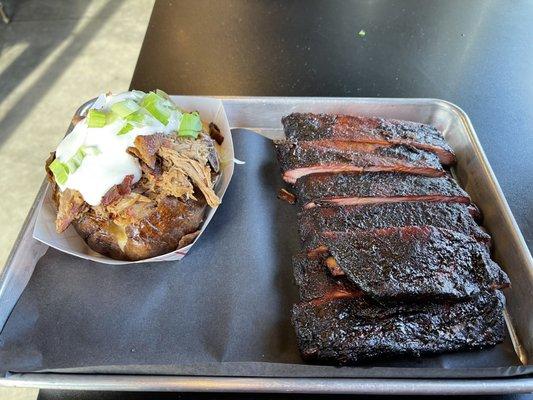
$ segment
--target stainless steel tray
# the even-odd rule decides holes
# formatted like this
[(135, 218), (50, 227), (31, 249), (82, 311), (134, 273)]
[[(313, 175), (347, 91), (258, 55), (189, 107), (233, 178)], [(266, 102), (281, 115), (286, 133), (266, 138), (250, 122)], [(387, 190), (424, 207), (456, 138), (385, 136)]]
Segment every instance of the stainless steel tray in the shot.
[[(507, 324), (516, 352), (523, 364), (527, 364), (533, 355), (533, 300), (530, 294), (533, 290), (533, 260), (481, 147), (468, 117), (460, 108), (446, 101), (431, 99), (318, 98), (234, 97), (223, 99), (231, 127), (249, 129), (271, 138), (283, 137), (280, 117), (294, 111), (331, 112), (404, 119), (433, 124), (441, 130), (458, 155), (458, 163), (455, 172), (458, 179), (484, 213), (486, 227), (494, 238), (494, 256), (510, 276), (513, 287), (506, 291), (507, 305)], [(240, 391), (331, 393), (437, 393), (441, 394), (478, 393), (512, 393), (533, 391), (533, 377), (474, 380), (398, 379), (374, 379), (254, 378), (139, 376), (134, 375), (124, 376), (69, 374), (50, 374), (28, 373), (11, 375), (0, 380), (0, 385), (83, 389), (137, 390)], [(41, 189), (18, 238), (0, 278), (0, 326), (4, 325), (6, 320), (28, 281), (38, 260), (46, 251), (46, 247), (32, 238), (37, 205), (43, 190)]]

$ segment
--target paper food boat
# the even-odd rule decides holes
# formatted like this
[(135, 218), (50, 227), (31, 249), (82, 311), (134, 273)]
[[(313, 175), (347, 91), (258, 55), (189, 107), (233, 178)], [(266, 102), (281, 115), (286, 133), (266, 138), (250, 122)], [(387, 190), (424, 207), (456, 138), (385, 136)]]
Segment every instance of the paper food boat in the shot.
[[(40, 202), (38, 213), (33, 233), (33, 237), (47, 245), (66, 253), (82, 258), (102, 263), (118, 265), (133, 263), (168, 261), (181, 260), (196, 242), (203, 233), (216, 212), (216, 208), (207, 207), (204, 221), (200, 227), (200, 233), (191, 244), (166, 254), (138, 261), (126, 261), (116, 260), (97, 253), (88, 247), (72, 226), (62, 233), (57, 233), (55, 227), (56, 211), (51, 196), (51, 190), (49, 184)], [(220, 129), (224, 137), (219, 154), (221, 162), (220, 169), (220, 176), (214, 189), (221, 201), (233, 174), (234, 166), (234, 151), (231, 132), (222, 101), (211, 98), (180, 96), (171, 96), (172, 100), (182, 109), (189, 111), (198, 111), (203, 122), (214, 122)], [(90, 102), (79, 110), (79, 115), (84, 115), (90, 106)]]

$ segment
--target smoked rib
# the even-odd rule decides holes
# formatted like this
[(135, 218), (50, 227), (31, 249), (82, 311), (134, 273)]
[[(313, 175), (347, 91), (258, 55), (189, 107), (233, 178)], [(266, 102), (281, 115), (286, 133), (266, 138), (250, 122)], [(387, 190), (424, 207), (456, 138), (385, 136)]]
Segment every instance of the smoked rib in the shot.
[(446, 228), (473, 237), (480, 242), (490, 245), (490, 237), (476, 222), (471, 214), (471, 209), (468, 205), (460, 203), (418, 202), (400, 202), (396, 203), (373, 204), (338, 207), (315, 207), (302, 210), (299, 214), (299, 230), (302, 243), (317, 247), (316, 239), (322, 232), (329, 231), (349, 232), (355, 230), (363, 230), (379, 228), (410, 226), (424, 226), (429, 225), (441, 228)]
[(502, 312), (505, 300), (500, 291), (484, 291), (463, 301), (457, 302), (428, 300), (408, 303), (402, 302), (384, 305), (367, 296), (345, 277), (333, 277), (323, 264), (324, 259), (308, 260), (302, 252), (293, 259), (294, 276), (302, 301), (293, 306), (292, 318), (302, 356), (306, 361), (341, 365), (358, 363), (376, 358), (387, 358), (393, 356), (419, 356), (425, 354), (484, 348), (499, 343), (504, 336), (504, 322)]
[(292, 308), (292, 322), (295, 327), (298, 343), (303, 359), (308, 362), (342, 365), (355, 364), (373, 359), (385, 359), (394, 356), (418, 356), (437, 353), (480, 349), (493, 346), (503, 340), (505, 325), (503, 317), (504, 296), (500, 291), (484, 292), (465, 301), (440, 303), (424, 302), (383, 306), (364, 297), (343, 297), (324, 302), (318, 302), (314, 300), (297, 303)]
[(470, 237), (457, 232), (431, 226), (404, 226), (346, 232), (323, 232), (322, 241), (348, 279), (366, 294), (380, 301), (413, 301), (419, 299), (464, 299), (476, 295), (485, 290), (506, 288), (509, 283), (508, 277), (490, 257), (486, 247)]
[(317, 205), (344, 205), (375, 204), (406, 201), (445, 202), (455, 202), (469, 204), (470, 199), (467, 193), (449, 176), (439, 177), (430, 177), (398, 173), (383, 172), (375, 173), (355, 173), (321, 174), (308, 175), (299, 179), (296, 183), (295, 187), (299, 204), (307, 208), (313, 207)]
[(299, 207), (298, 220), (302, 251), (292, 259), (294, 277), (301, 301), (293, 306), (292, 319), (303, 359), (312, 362), (342, 365), (395, 356), (412, 356), (484, 348), (502, 342), (504, 335), (503, 309), (505, 300), (501, 290), (510, 285), (509, 278), (490, 257), (491, 237), (480, 225), (481, 213), (469, 196), (452, 177), (449, 167), (456, 162), (455, 154), (440, 132), (432, 126), (414, 122), (357, 116), (303, 113), (295, 113), (282, 118), (286, 139), (274, 142), (284, 181), (291, 184), (291, 198)]
[(408, 121), (404, 121), (391, 119), (387, 120), (381, 118), (328, 114), (294, 113), (282, 118), (282, 122), (286, 136), (290, 140), (339, 140), (366, 143), (386, 144), (405, 144), (437, 154), (443, 165), (453, 165), (456, 160), (455, 154), (442, 135), (437, 129), (429, 125)]
[(437, 156), (431, 153), (408, 146), (397, 145), (391, 146), (386, 146), (367, 144), (355, 144), (348, 145), (343, 142), (332, 142), (327, 145), (319, 141), (304, 141), (300, 142), (278, 141), (276, 145), (277, 156), (281, 167), (283, 180), (293, 184), (301, 177), (318, 173), (355, 172), (382, 171), (390, 171), (431, 176), (444, 176), (445, 172), (442, 167)]

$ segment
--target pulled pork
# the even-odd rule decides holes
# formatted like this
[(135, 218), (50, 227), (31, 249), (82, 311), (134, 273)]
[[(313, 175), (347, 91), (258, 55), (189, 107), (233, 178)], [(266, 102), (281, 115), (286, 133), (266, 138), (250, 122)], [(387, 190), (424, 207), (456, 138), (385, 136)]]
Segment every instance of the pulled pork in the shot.
[[(196, 140), (158, 134), (136, 137), (133, 147), (128, 148), (128, 152), (140, 160), (142, 175), (140, 182), (132, 184), (133, 175), (127, 175), (121, 183), (112, 187), (103, 197), (100, 205), (93, 207), (84, 202), (80, 193), (70, 189), (60, 192), (47, 168), (50, 180), (54, 186), (54, 196), (58, 210), (56, 228), (60, 233), (84, 213), (88, 212), (95, 218), (102, 221), (110, 221), (118, 226), (123, 227), (147, 217), (154, 211), (158, 204), (168, 197), (197, 200), (196, 196), (201, 192), (210, 206), (215, 207), (221, 203), (213, 188), (213, 173), (219, 172), (219, 163), (213, 140), (207, 135), (202, 133)], [(52, 154), (46, 166), (53, 160), (55, 154)]]
[[(209, 206), (214, 207), (218, 206), (220, 204), (220, 200), (213, 190), (213, 184), (211, 176), (211, 170), (206, 163), (202, 163), (196, 159), (187, 157), (172, 145), (171, 147), (163, 146), (159, 149), (158, 153), (163, 160), (163, 165), (167, 170), (175, 169), (190, 179), (194, 185), (198, 187), (206, 199)], [(192, 197), (192, 194), (188, 194), (188, 197)]]
[(81, 215), (88, 207), (80, 193), (77, 190), (67, 189), (58, 196), (58, 210), (56, 220), (56, 230), (61, 233), (67, 229), (71, 222)]
[(128, 148), (128, 152), (141, 160), (152, 169), (155, 168), (156, 160), (156, 154), (158, 150), (161, 146), (165, 138), (163, 134), (158, 133), (153, 135), (141, 136), (137, 136), (134, 142), (134, 146)]
[[(151, 165), (145, 161), (141, 166), (143, 170), (143, 177), (139, 186), (144, 188), (147, 196), (154, 198), (161, 196), (172, 196), (177, 198), (196, 199), (194, 195), (195, 186), (201, 191), (210, 206), (214, 207), (221, 204), (213, 189), (212, 170), (218, 171), (218, 160), (212, 139), (205, 135), (201, 135), (197, 140), (176, 138), (172, 139), (165, 137), (161, 140), (150, 135), (137, 137), (135, 144), (137, 150), (133, 154), (139, 154), (139, 158), (143, 161), (147, 159), (151, 161), (156, 155), (159, 159)], [(214, 152), (216, 163), (212, 161)]]

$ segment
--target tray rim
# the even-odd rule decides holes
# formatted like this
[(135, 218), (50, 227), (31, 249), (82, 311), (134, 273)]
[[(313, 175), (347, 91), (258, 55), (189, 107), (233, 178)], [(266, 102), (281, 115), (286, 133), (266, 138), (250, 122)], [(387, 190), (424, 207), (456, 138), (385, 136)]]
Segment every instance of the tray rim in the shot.
[(11, 387), (25, 387), (49, 389), (123, 391), (172, 391), (207, 392), (299, 393), (312, 394), (324, 393), (347, 394), (437, 394), (441, 395), (474, 394), (512, 394), (533, 392), (533, 378), (523, 378), (517, 379), (507, 378), (478, 380), (474, 381), (467, 379), (425, 379), (349, 378), (248, 378), (199, 376), (195, 377), (155, 375), (102, 375), (21, 373), (0, 379), (0, 386)]
[[(528, 393), (533, 392), (533, 377), (522, 377), (479, 379), (401, 379), (379, 378), (271, 378), (145, 375), (68, 374), (43, 373), (13, 373), (0, 379), (0, 386), (13, 387), (33, 387), (55, 389), (94, 390), (120, 390), (143, 391), (174, 390), (190, 391), (233, 392), (319, 393), (400, 394), (497, 394)], [(406, 104), (435, 105), (446, 108), (461, 119), (477, 154), (483, 162), (483, 166), (500, 199), (505, 210), (505, 217), (513, 228), (513, 234), (525, 256), (529, 268), (529, 273), (533, 275), (533, 258), (496, 177), (483, 150), (469, 117), (460, 107), (448, 101), (435, 98), (336, 97), (220, 96), (200, 96), (220, 99), (225, 104), (278, 101), (298, 102), (302, 103), (319, 100), (326, 102), (343, 102), (347, 101), (377, 104), (387, 103)], [(14, 259), (24, 236), (31, 227), (36, 208), (46, 183), (46, 179), (39, 190), (4, 266), (0, 273), (0, 295), (6, 290), (6, 283), (9, 283), (10, 266)], [(248, 127), (234, 126), (230, 121), (230, 129), (251, 129)], [(93, 99), (80, 106), (77, 112), (85, 108)], [(198, 96), (179, 96), (183, 97), (200, 97)]]

